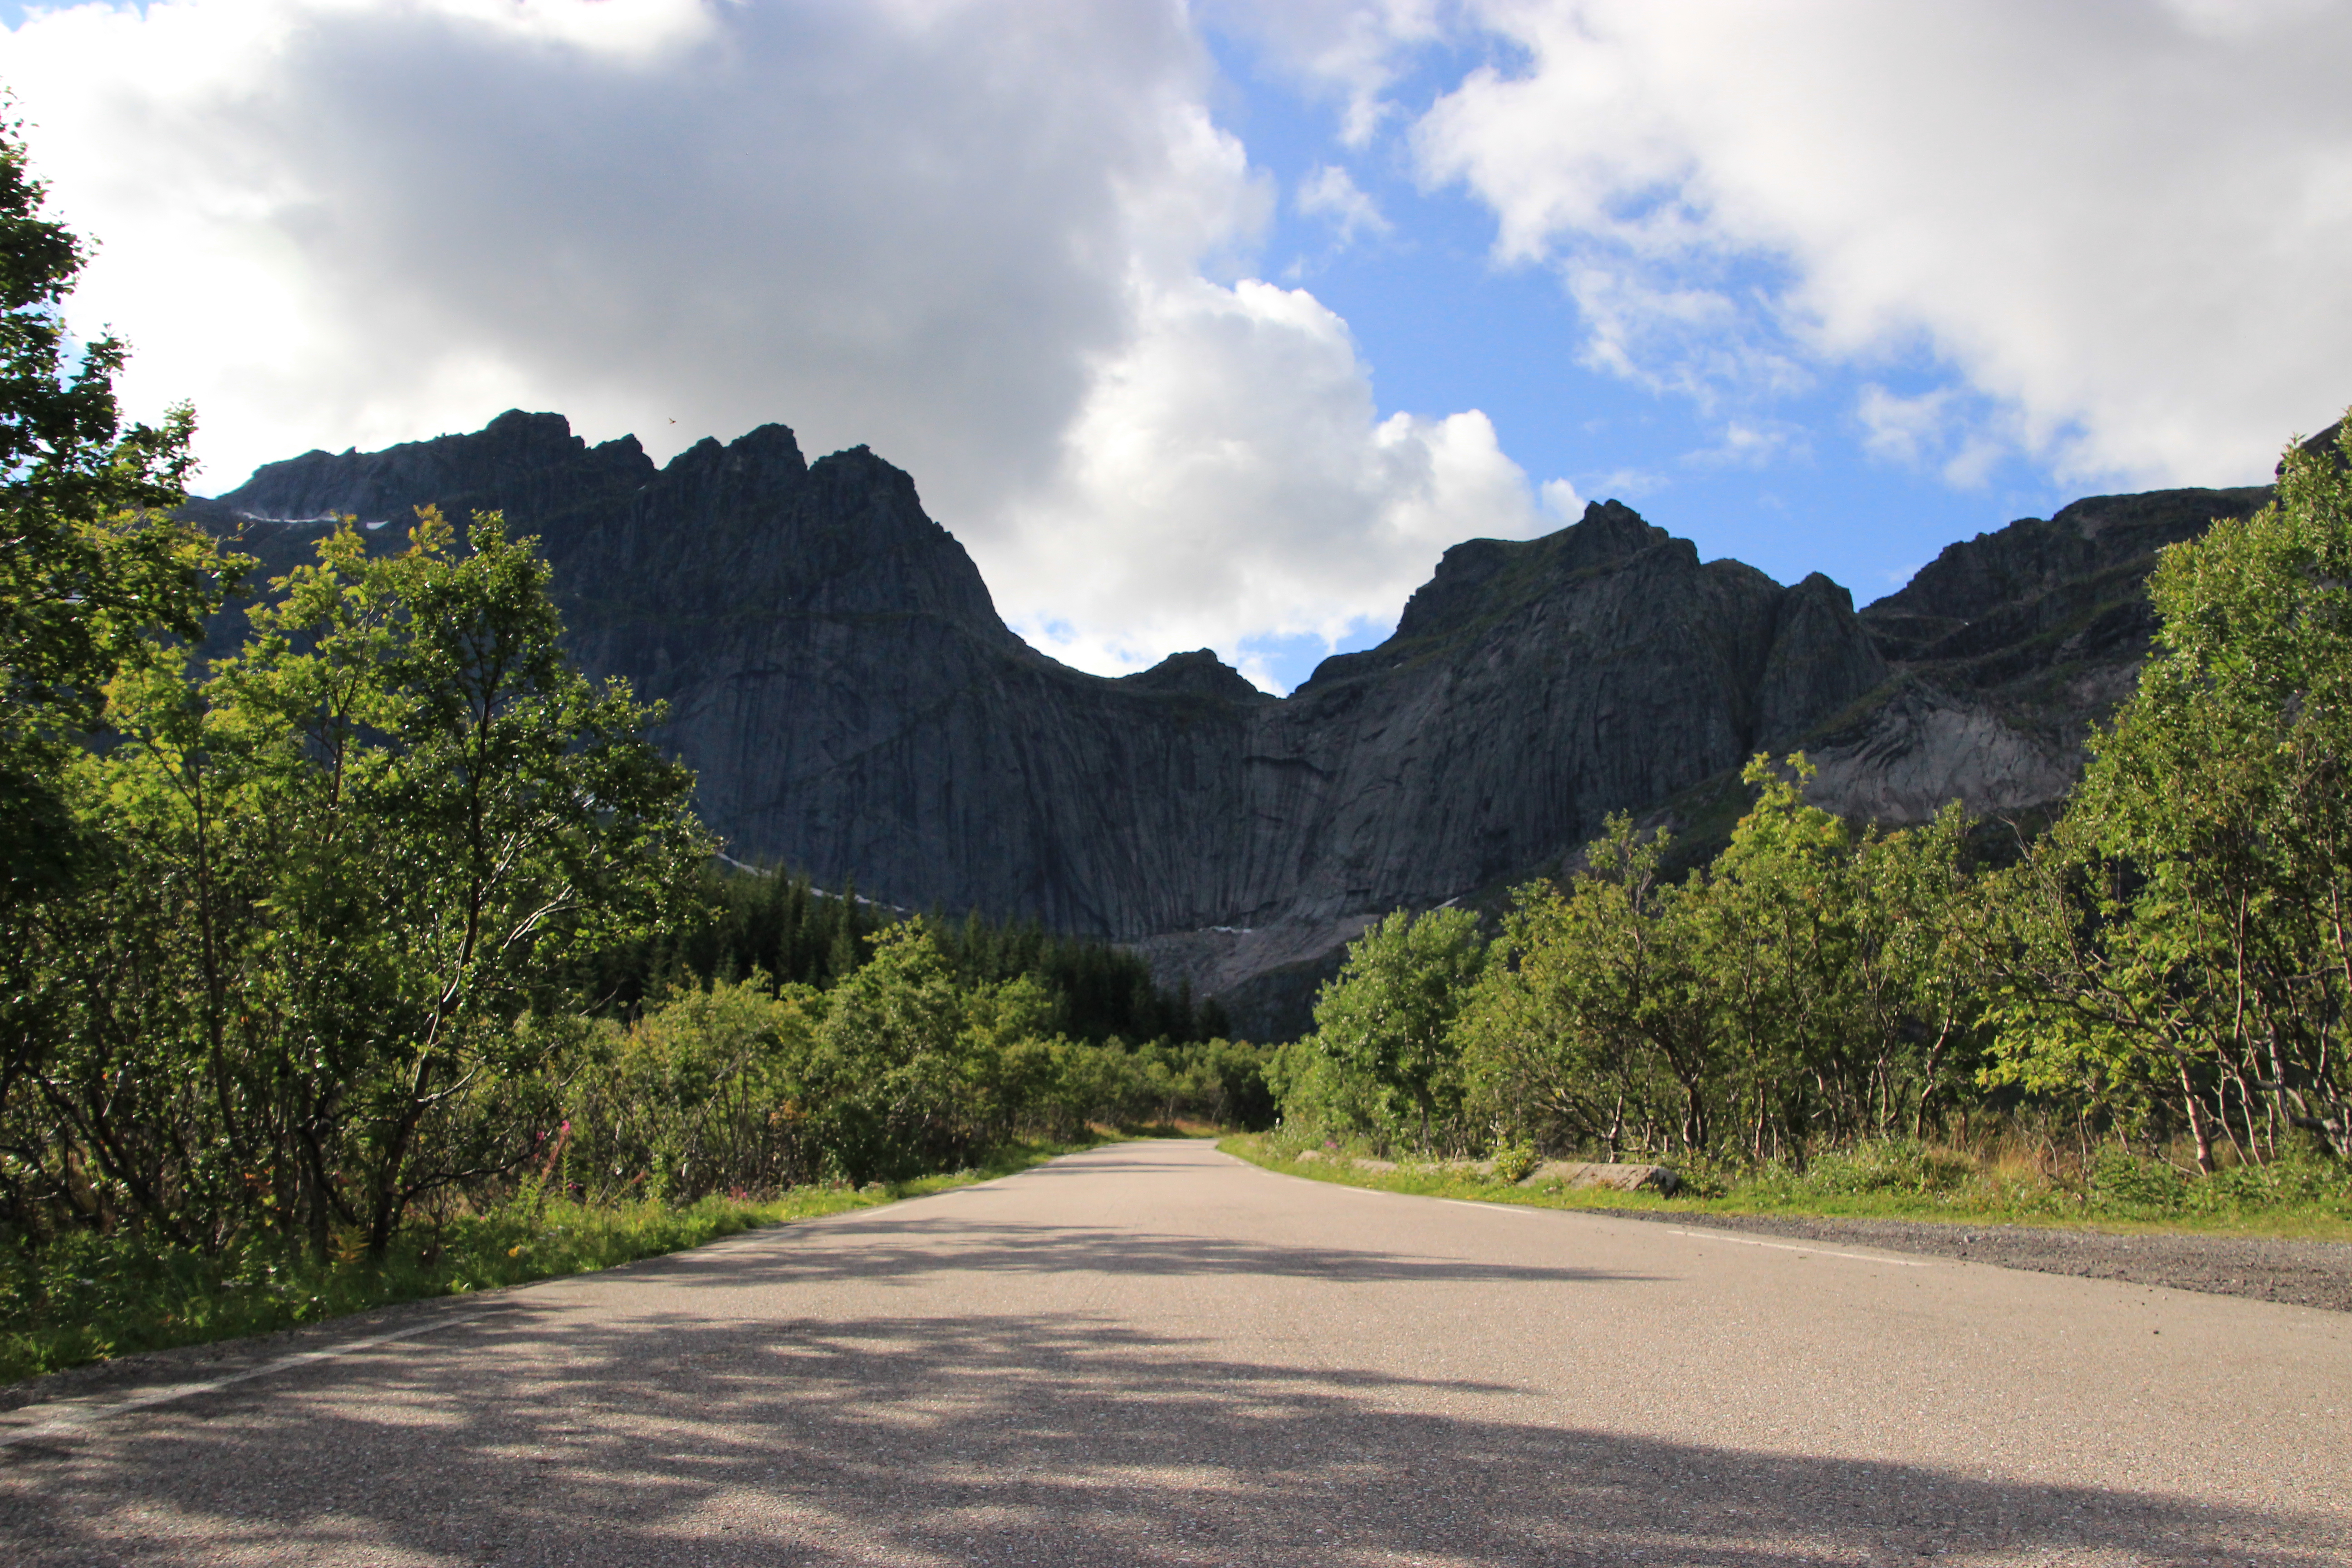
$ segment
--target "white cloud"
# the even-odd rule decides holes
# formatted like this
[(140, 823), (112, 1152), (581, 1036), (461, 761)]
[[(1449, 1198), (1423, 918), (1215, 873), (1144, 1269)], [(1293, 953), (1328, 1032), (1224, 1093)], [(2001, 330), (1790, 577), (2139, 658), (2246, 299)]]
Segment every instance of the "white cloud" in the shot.
[(1371, 197), (1357, 186), (1349, 172), (1342, 166), (1320, 164), (1301, 181), (1296, 201), (1300, 211), (1324, 219), (1332, 226), (1341, 245), (1349, 244), (1361, 233), (1386, 235), (1392, 227)]
[[(1475, 410), (1433, 420), (1399, 413), (1381, 420), (1344, 322), (1308, 294), (1248, 280), (1228, 289), (1199, 279), (1151, 292), (1139, 305), (1145, 329), (1097, 381), (1085, 408), (1068, 428), (1059, 484), (1019, 506), (1008, 543), (983, 561), (992, 582), (1058, 580), (1079, 603), (1121, 606), (1121, 618), (1076, 621), (1036, 606), (1015, 624), (1040, 646), (1087, 668), (1136, 668), (1171, 649), (1213, 645), (1232, 654), (1247, 636), (1310, 636), (1332, 645), (1372, 615), (1391, 615), (1447, 546), (1471, 535), (1529, 536), (1540, 526), (1524, 472), (1499, 450), (1491, 423)], [(1092, 547), (1106, 518), (1118, 517), (1124, 542), (1117, 552)], [(1267, 682), (1262, 660), (1244, 670)]]
[(1453, 5), (1436, 0), (1287, 0), (1276, 5), (1259, 0), (1201, 0), (1196, 9), (1222, 31), (1252, 40), (1277, 65), (1311, 92), (1340, 102), (1339, 140), (1347, 148), (1362, 149), (1399, 111), (1389, 93), (1412, 65), (1416, 49), (1444, 38)]
[(1864, 427), (1864, 447), (1872, 455), (1906, 465), (1916, 466), (1942, 442), (1954, 394), (1948, 387), (1912, 396), (1899, 395), (1876, 383), (1865, 384), (1857, 398), (1856, 414)]
[(34, 18), (0, 44), (0, 73), (25, 100), (34, 156), (65, 216), (105, 242), (74, 311), (111, 321), (133, 340), (132, 397), (196, 399), (213, 482), (232, 484), (254, 462), (311, 444), (371, 444), (477, 425), (509, 405), (559, 408), (596, 436), (635, 430), (655, 446), (782, 417), (821, 449), (868, 440), (965, 507), (987, 507), (1043, 453), (1086, 391), (1090, 356), (1115, 350), (1125, 333), (1125, 271), (1137, 257), (1193, 256), (1227, 240), (1254, 216), (1239, 151), (1209, 132), (1198, 100), (1207, 67), (1168, 7), (1037, 7), (1024, 28), (977, 5), (732, 6), (678, 0), (426, 0), (390, 8), (347, 0), (185, 0), (137, 12), (94, 6)]
[(1874, 382), (1863, 385), (1856, 398), (1855, 416), (1862, 427), (1864, 449), (1877, 458), (1912, 468), (1935, 468), (1954, 489), (1974, 489), (1983, 486), (2002, 457), (2020, 444), (2014, 416), (1968, 410), (1958, 391), (1948, 386), (1911, 396), (1901, 395)]
[[(862, 442), (915, 474), (929, 509), (971, 547), (1007, 616), (1097, 668), (1281, 631), (1329, 636), (1392, 614), (1443, 547), (1469, 533), (1525, 531), (1533, 503), (1482, 415), (1381, 418), (1345, 326), (1310, 297), (1233, 279), (1271, 212), (1272, 188), (1208, 112), (1214, 73), (1181, 0), (722, 4), (718, 0), (174, 0), (39, 15), (0, 38), (0, 77), (22, 96), (33, 157), (62, 216), (105, 243), (71, 310), (85, 326), (110, 321), (134, 345), (128, 399), (145, 412), (183, 395), (197, 403), (210, 487), (307, 447), (373, 446), (478, 426), (508, 405), (562, 410), (592, 439), (635, 432), (656, 452), (781, 419), (813, 454)], [(1326, 64), (1373, 95), (1377, 68), (1341, 48)], [(1368, 200), (1339, 215), (1360, 228), (1379, 221)]]
[(1724, 423), (1711, 446), (1686, 454), (1682, 460), (1695, 467), (1762, 468), (1784, 462), (1810, 460), (1812, 452), (1807, 432), (1801, 426), (1785, 421), (1733, 419)]
[[(2125, 476), (2155, 484), (2260, 477), (2286, 431), (2325, 424), (2352, 394), (2352, 313), (2341, 308), (2341, 258), (2352, 250), (2352, 96), (2341, 91), (2341, 61), (2352, 56), (2352, 6), (2178, 0), (2169, 6), (2065, 6), (2007, 0), (1961, 6), (1892, 6), (1864, 0), (1693, 5), (1646, 0), (1486, 0), (1468, 8), (1482, 25), (1524, 51), (1524, 68), (1474, 69), (1414, 129), (1428, 177), (1464, 184), (1494, 211), (1498, 259), (1558, 266), (1591, 325), (1590, 362), (1701, 397), (1829, 363), (1868, 364), (1923, 349), (2007, 411), (2002, 430), (1954, 458), (1956, 476), (1982, 472), (1988, 449), (2032, 451), (2065, 477)], [(1776, 281), (1742, 291), (1726, 280), (1761, 274)]]

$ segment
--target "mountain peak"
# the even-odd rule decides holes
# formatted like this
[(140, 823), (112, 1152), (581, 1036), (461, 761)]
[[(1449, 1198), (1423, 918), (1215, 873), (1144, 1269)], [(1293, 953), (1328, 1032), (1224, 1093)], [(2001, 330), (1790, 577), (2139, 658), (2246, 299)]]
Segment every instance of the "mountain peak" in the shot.
[(1244, 701), (1274, 701), (1273, 697), (1260, 690), (1235, 668), (1225, 664), (1213, 650), (1205, 647), (1190, 652), (1172, 654), (1148, 669), (1118, 678), (1120, 684), (1139, 690), (1217, 697)]

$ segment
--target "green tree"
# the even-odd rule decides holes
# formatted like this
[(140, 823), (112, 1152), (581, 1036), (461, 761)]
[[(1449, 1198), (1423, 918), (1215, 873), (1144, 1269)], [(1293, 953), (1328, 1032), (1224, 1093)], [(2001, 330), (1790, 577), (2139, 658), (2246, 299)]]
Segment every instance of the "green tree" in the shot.
[(375, 556), (348, 526), (321, 543), (320, 563), (277, 582), (246, 649), (210, 672), (191, 672), (185, 650), (156, 643), (113, 684), (119, 745), (79, 763), (86, 812), (107, 824), (118, 846), (110, 878), (45, 928), (50, 988), (67, 1023), (35, 1073), (50, 1127), (50, 1159), (103, 1174), (120, 1203), (183, 1241), (215, 1241), (241, 1212), (306, 1234), (322, 1253), (341, 1228), (380, 1255), (415, 1201), (516, 1166), (555, 1113), (551, 1066), (563, 1031), (525, 1023), (570, 1002), (554, 983), (584, 952), (626, 939), (667, 916), (709, 845), (685, 808), (691, 777), (644, 739), (652, 712), (617, 685), (595, 689), (565, 661), (543, 562), (493, 515), (477, 516), (468, 549), (428, 510), (400, 554)]
[(1985, 961), (1984, 889), (1969, 869), (1970, 818), (1958, 802), (1948, 804), (1932, 821), (1892, 835), (1864, 834), (1852, 867), (1856, 930), (1852, 1053), (1865, 1070), (1864, 1115), (1872, 1131), (1883, 1136), (1897, 1131), (1906, 1113), (1910, 1136), (1922, 1139), (1973, 1090), (1984, 1047), (1990, 974)]
[[(15, 126), (0, 124), (0, 1210), (21, 1223), (46, 1201), (89, 1206), (98, 1196), (89, 1179), (70, 1178), (47, 1145), (41, 1065), (68, 1023), (53, 981), (79, 967), (105, 971), (121, 936), (97, 920), (89, 885), (102, 879), (116, 849), (109, 822), (82, 810), (72, 773), (85, 746), (107, 730), (109, 682), (155, 639), (193, 638), (228, 590), (235, 566), (206, 540), (160, 513), (184, 499), (193, 416), (174, 408), (160, 426), (124, 423), (112, 387), (126, 351), (110, 334), (76, 344), (59, 310), (86, 258), (81, 241), (42, 214), (44, 189), (31, 175)], [(163, 1089), (132, 1080), (114, 1085), (96, 1109), (102, 1131), (133, 1128)], [(59, 924), (79, 927), (88, 952), (58, 968), (45, 961), (45, 943)]]
[(1730, 845), (1687, 889), (1698, 978), (1711, 998), (1714, 1027), (1732, 1086), (1741, 1100), (1748, 1156), (1754, 1161), (1801, 1152), (1802, 1133), (1816, 1121), (1848, 1120), (1854, 1077), (1845, 1052), (1855, 951), (1854, 900), (1847, 872), (1852, 858), (1852, 832), (1840, 817), (1805, 803), (1801, 789), (1812, 771), (1801, 753), (1778, 769), (1759, 754), (1741, 775), (1759, 797), (1734, 831)]
[(1706, 1150), (1712, 1130), (1718, 1065), (1713, 1054), (1706, 994), (1698, 987), (1681, 889), (1661, 883), (1658, 866), (1669, 838), (1639, 834), (1628, 816), (1618, 814), (1587, 851), (1586, 869), (1565, 886), (1537, 882), (1517, 890), (1488, 963), (1454, 1028), (1485, 1112), (1501, 1139), (1525, 1139), (1557, 1153), (1594, 1146), (1612, 1157), (1623, 1148)]
[(63, 796), (62, 772), (76, 745), (104, 721), (104, 689), (133, 641), (161, 631), (194, 637), (217, 600), (220, 561), (194, 533), (154, 514), (184, 501), (194, 416), (180, 406), (158, 426), (124, 423), (112, 387), (127, 351), (111, 334), (76, 346), (59, 310), (87, 258), (83, 244), (63, 226), (43, 216), (44, 186), (31, 176), (16, 127), (0, 123), (0, 854), (9, 910), (62, 889), (84, 839)]
[(2273, 504), (2164, 552), (2150, 588), (2162, 627), (2136, 693), (2094, 745), (2093, 762), (2050, 842), (2007, 879), (2006, 998), (1993, 1080), (2075, 1093), (2107, 1112), (2187, 1129), (2200, 1166), (2210, 1171), (2224, 1141), (2251, 1161), (2271, 1158), (2289, 1128), (2310, 1133), (2340, 1156), (2352, 1156), (2352, 1075), (2343, 1030), (2352, 1009), (2352, 439), (2340, 432), (2334, 450), (2288, 446)]
[(952, 1167), (1004, 1133), (1040, 1064), (1013, 1050), (1040, 1034), (1052, 1008), (1052, 996), (1032, 979), (961, 987), (924, 923), (912, 921), (885, 929), (873, 939), (873, 956), (827, 993), (825, 1016), (808, 1072), (805, 1098), (817, 1138), (835, 1173), (856, 1184)]
[(1969, 819), (1956, 805), (1929, 824), (1890, 835), (1853, 827), (1803, 798), (1812, 766), (1801, 752), (1776, 766), (1759, 755), (1742, 775), (1759, 794), (1723, 854), (1688, 890), (1700, 982), (1711, 997), (1717, 1032), (1740, 1095), (1749, 1158), (1801, 1154), (1809, 1144), (1922, 1131), (1938, 1091), (1951, 1088), (1954, 1053), (1965, 1056), (1976, 1014), (1976, 972), (1968, 961), (1964, 858)]
[(1517, 890), (1488, 966), (1455, 1026), (1481, 1106), (1500, 1134), (1556, 1149), (1637, 1147), (1709, 1154), (1736, 1130), (1748, 1159), (1795, 1156), (1815, 1144), (1923, 1130), (1973, 1068), (1980, 1003), (1964, 853), (1968, 820), (1955, 806), (1927, 826), (1891, 835), (1860, 833), (1802, 798), (1809, 768), (1801, 753), (1777, 768), (1759, 756), (1745, 772), (1759, 797), (1716, 862), (1676, 888), (1658, 881), (1664, 838), (1646, 840), (1620, 815), (1565, 889), (1540, 882)]
[(577, 1169), (596, 1181), (598, 1197), (630, 1193), (688, 1204), (721, 1188), (770, 1192), (817, 1178), (821, 1159), (803, 1113), (803, 1081), (824, 1005), (813, 988), (788, 983), (778, 989), (757, 972), (748, 981), (680, 989), (625, 1028), (607, 1023), (593, 1063), (567, 1085), (565, 1102)]
[(1428, 1152), (1436, 1131), (1455, 1121), (1464, 1092), (1459, 1053), (1450, 1027), (1486, 956), (1475, 913), (1442, 908), (1416, 916), (1406, 910), (1393, 911), (1350, 945), (1342, 973), (1320, 990), (1315, 1011), (1317, 1029), (1307, 1045), (1342, 1071), (1370, 1086), (1386, 1131), (1394, 1134), (1417, 1122), (1417, 1146)]

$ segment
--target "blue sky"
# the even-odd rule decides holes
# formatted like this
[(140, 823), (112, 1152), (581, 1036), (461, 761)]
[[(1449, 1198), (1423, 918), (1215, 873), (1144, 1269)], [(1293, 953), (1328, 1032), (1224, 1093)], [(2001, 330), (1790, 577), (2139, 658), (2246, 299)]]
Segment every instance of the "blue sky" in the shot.
[(509, 405), (562, 412), (591, 440), (634, 432), (656, 454), (781, 420), (813, 454), (863, 442), (904, 468), (979, 563), (1008, 622), (1050, 653), (1109, 674), (1204, 644), (1282, 690), (1327, 653), (1376, 641), (1446, 545), (1475, 535), (1532, 537), (1604, 497), (1786, 582), (1822, 570), (1868, 603), (1954, 541), (2102, 490), (2259, 480), (2286, 435), (2324, 426), (2352, 395), (2352, 316), (2339, 281), (2352, 231), (2352, 104), (2333, 67), (2352, 53), (2352, 5), (2319, 0), (2157, 0), (2147, 5), (1888, 7), (1871, 0), (1686, 5), (1669, 0), (179, 0), (32, 12), (0, 3), (0, 67), (58, 212), (104, 245), (72, 310), (130, 338), (134, 408), (194, 399), (211, 489), (274, 457), (475, 429)]
[[(1430, 186), (1391, 133), (1360, 150), (1340, 145), (1341, 105), (1304, 94), (1246, 40), (1210, 36), (1230, 93), (1222, 114), (1280, 194), (1264, 244), (1251, 259), (1265, 277), (1306, 286), (1349, 323), (1384, 407), (1430, 411), (1477, 406), (1492, 418), (1504, 448), (1534, 476), (1567, 478), (1584, 500), (1622, 499), (1656, 523), (1698, 542), (1705, 556), (1735, 556), (1787, 583), (1822, 571), (1853, 591), (1857, 606), (1895, 590), (1945, 544), (2063, 504), (2085, 491), (2015, 451), (1965, 485), (1868, 453), (1850, 410), (1866, 382), (1914, 397), (1956, 385), (1953, 370), (1920, 350), (1863, 370), (1832, 363), (1808, 366), (1808, 385), (1787, 389), (1727, 389), (1709, 406), (1580, 363), (1586, 324), (1549, 268), (1494, 259), (1495, 216), (1456, 186)], [(1341, 241), (1328, 217), (1302, 210), (1297, 193), (1320, 167), (1342, 165), (1392, 227)], [(1407, 117), (1457, 80), (1486, 50), (1437, 53), (1395, 91)], [(1769, 293), (1782, 283), (1769, 261), (1740, 258), (1717, 284), (1733, 294)], [(1736, 424), (1768, 435), (1774, 444), (1749, 456), (1725, 453), (1725, 430)]]

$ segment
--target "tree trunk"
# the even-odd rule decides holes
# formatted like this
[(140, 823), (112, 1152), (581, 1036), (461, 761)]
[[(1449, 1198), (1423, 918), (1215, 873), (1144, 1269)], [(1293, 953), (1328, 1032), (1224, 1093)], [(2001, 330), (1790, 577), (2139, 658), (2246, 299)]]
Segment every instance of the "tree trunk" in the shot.
[(2178, 1067), (2184, 1095), (2184, 1100), (2196, 1149), (2197, 1162), (2200, 1173), (2210, 1174), (2215, 1171), (2210, 1132), (2187, 1063), (2183, 1061)]

